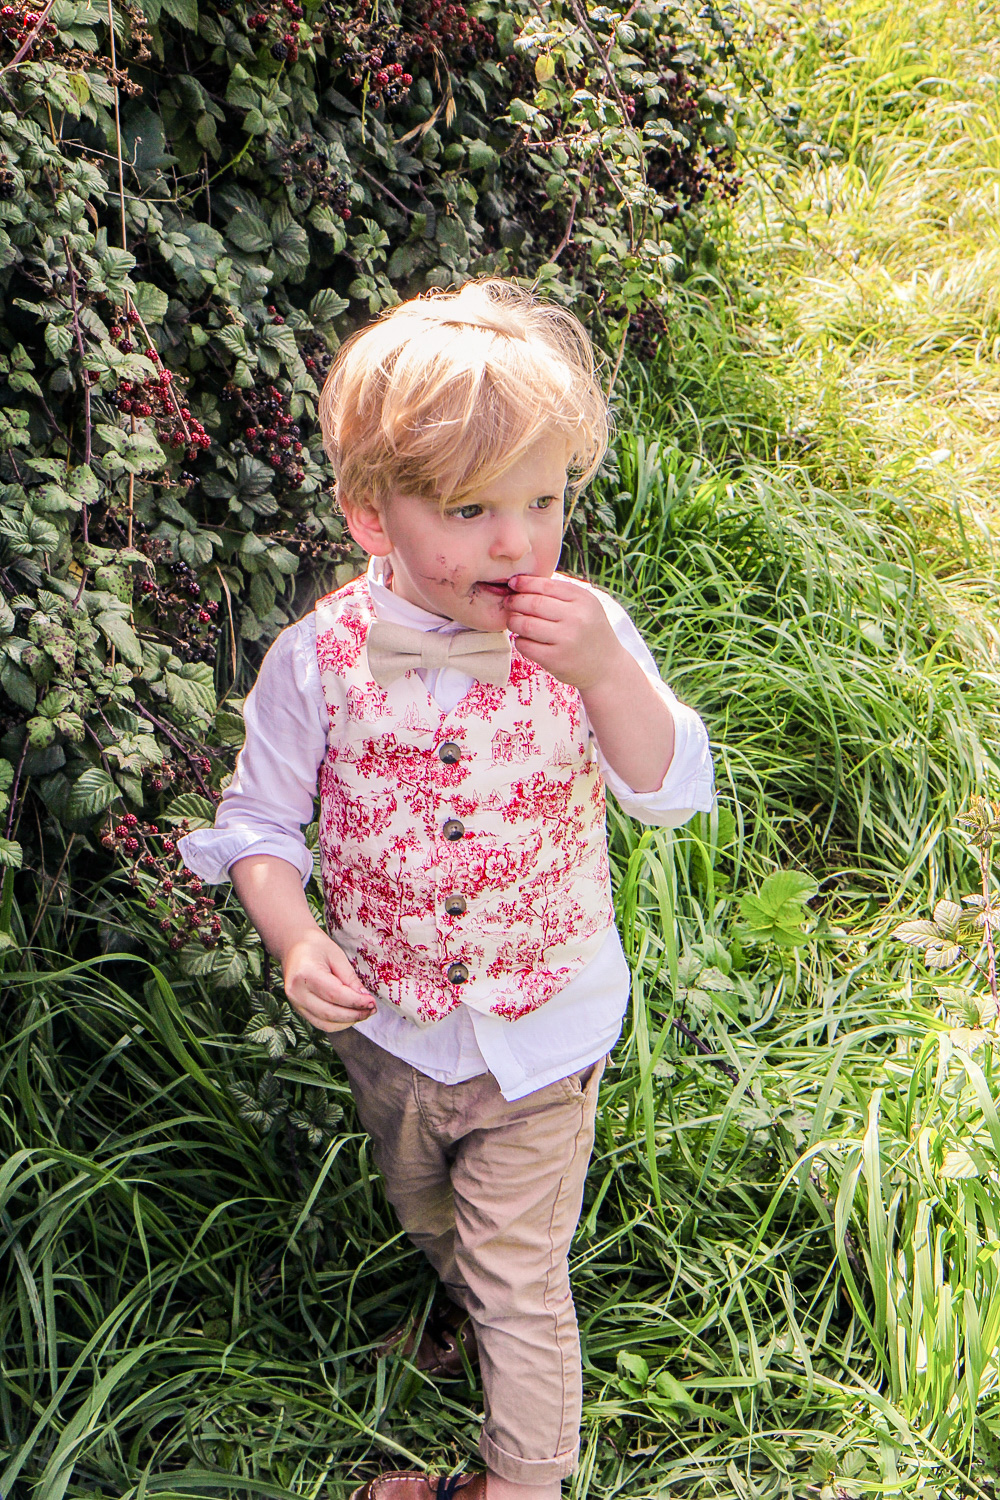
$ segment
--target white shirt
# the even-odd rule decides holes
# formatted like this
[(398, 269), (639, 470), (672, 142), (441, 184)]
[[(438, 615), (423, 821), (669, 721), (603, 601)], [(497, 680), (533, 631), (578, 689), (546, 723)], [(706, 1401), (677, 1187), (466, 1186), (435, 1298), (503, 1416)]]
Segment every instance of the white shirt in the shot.
[[(314, 872), (314, 859), (301, 830), (313, 818), (319, 768), (326, 754), (329, 720), (317, 663), (315, 613), (311, 613), (279, 634), (267, 653), (244, 707), (246, 739), (211, 829), (192, 832), (177, 842), (185, 863), (209, 884), (225, 881), (231, 864), (248, 853), (274, 855), (297, 867), (305, 887)], [(430, 1027), (418, 1027), (389, 1003), (377, 998), (377, 1013), (356, 1026), (370, 1040), (432, 1078), (451, 1085), (490, 1071), (509, 1102), (589, 1066), (614, 1046), (630, 994), (630, 975), (617, 931), (612, 929), (598, 955), (554, 999), (515, 1022), (476, 1013), (463, 1004)], [(623, 811), (652, 826), (674, 827), (713, 805), (713, 771), (707, 733), (699, 715), (679, 701), (660, 677), (654, 660), (625, 611), (608, 595), (594, 589), (620, 642), (639, 663), (670, 707), (675, 727), (675, 752), (660, 788), (638, 794), (618, 777), (595, 744), (604, 779)], [(464, 628), (397, 597), (388, 586), (391, 570), (386, 559), (372, 558), (367, 572), (376, 618), (418, 629), (449, 633)], [(451, 710), (469, 690), (474, 679), (454, 667), (418, 673), (443, 713)]]

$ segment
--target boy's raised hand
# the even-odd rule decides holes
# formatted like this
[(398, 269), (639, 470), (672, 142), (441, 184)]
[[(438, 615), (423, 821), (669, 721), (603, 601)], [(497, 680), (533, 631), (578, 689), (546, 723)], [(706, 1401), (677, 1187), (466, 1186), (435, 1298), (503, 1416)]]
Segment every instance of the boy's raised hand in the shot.
[(376, 1006), (373, 997), (363, 986), (342, 949), (318, 928), (294, 940), (283, 955), (283, 986), (287, 998), (297, 1012), (319, 1030), (330, 1033), (345, 1029), (375, 1013)]
[(515, 636), (519, 653), (561, 681), (585, 691), (610, 678), (621, 666), (628, 654), (620, 643), (598, 598), (589, 590), (567, 580), (526, 575), (511, 578), (509, 586), (514, 593), (508, 608), (508, 627)]

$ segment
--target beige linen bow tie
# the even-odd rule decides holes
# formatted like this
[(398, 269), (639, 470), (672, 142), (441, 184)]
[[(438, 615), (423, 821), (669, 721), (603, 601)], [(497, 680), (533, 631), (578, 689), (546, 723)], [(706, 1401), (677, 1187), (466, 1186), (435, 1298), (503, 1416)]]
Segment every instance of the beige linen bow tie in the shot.
[(384, 689), (409, 670), (438, 670), (451, 667), (492, 685), (505, 687), (509, 678), (511, 655), (510, 643), (506, 632), (484, 632), (468, 629), (447, 634), (423, 631), (377, 620), (370, 627), (367, 639), (368, 664), (373, 678)]

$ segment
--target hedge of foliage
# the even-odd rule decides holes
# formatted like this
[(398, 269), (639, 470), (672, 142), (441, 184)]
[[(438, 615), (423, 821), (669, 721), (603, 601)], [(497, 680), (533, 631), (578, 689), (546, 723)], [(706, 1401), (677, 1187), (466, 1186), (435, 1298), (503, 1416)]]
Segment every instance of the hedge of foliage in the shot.
[(176, 860), (170, 825), (207, 819), (242, 732), (239, 698), (265, 645), (349, 565), (315, 419), (318, 390), (341, 336), (397, 298), (490, 270), (532, 278), (579, 309), (618, 358), (630, 327), (646, 336), (698, 246), (710, 256), (698, 221), (706, 194), (732, 188), (733, 126), (721, 80), (732, 45), (729, 21), (710, 6), (697, 24), (669, 0), (644, 5), (431, 0), (213, 0), (107, 0), (106, 8), (81, 0), (21, 0), (0, 10), (0, 450), (0, 794), (5, 816), (0, 945), (23, 937), (11, 907), (18, 868), (20, 910), (64, 897), (75, 870), (121, 867), (188, 970), (238, 980), (254, 957)]

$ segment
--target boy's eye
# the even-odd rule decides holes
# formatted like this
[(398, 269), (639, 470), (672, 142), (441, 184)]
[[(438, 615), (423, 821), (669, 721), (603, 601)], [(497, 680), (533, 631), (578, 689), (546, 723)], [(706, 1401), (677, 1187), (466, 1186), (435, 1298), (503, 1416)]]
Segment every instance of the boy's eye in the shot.
[(472, 519), (481, 514), (482, 514), (482, 507), (475, 504), (469, 504), (461, 507), (457, 507), (450, 513), (465, 519)]
[(540, 497), (535, 503), (536, 507), (541, 510), (545, 510), (551, 507), (555, 502), (555, 497), (549, 496), (547, 497)]

